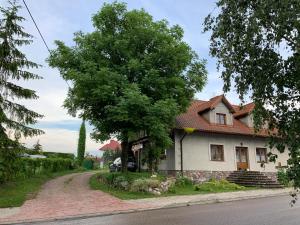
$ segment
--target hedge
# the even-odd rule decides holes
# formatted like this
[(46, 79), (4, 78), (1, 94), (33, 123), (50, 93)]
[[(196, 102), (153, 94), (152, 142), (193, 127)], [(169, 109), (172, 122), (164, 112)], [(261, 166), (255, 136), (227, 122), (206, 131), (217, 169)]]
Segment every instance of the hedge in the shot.
[(38, 152), (34, 150), (27, 149), (23, 151), (26, 153), (32, 155), (40, 154), (46, 156), (48, 158), (59, 158), (70, 159), (74, 159), (75, 157), (76, 156), (72, 153), (68, 153), (54, 152)]
[(32, 158), (17, 158), (14, 163), (14, 169), (13, 174), (10, 170), (10, 172), (4, 170), (0, 171), (0, 183), (3, 182), (14, 179), (14, 178), (21, 177), (25, 178), (30, 177), (36, 174), (51, 173), (62, 171), (71, 170), (75, 168), (75, 165), (74, 160), (69, 159), (55, 158), (47, 158), (43, 159), (39, 158), (34, 159)]

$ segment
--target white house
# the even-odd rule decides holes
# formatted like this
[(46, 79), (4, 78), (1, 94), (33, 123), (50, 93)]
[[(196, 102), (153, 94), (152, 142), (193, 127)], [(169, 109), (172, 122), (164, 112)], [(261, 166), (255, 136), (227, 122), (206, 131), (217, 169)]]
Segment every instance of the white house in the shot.
[[(212, 177), (221, 178), (226, 178), (231, 172), (239, 170), (258, 171), (262, 172), (269, 177), (274, 178), (278, 168), (283, 167), (287, 165), (288, 154), (287, 150), (281, 154), (275, 149), (270, 149), (267, 144), (267, 140), (268, 134), (267, 130), (262, 130), (258, 133), (254, 133), (252, 113), (254, 106), (253, 102), (242, 107), (230, 104), (223, 94), (213, 98), (208, 101), (194, 100), (186, 113), (179, 115), (176, 120), (176, 127), (173, 133), (174, 143), (173, 147), (167, 150), (165, 159), (160, 163), (159, 168), (161, 171), (165, 171), (169, 173), (177, 173), (181, 171), (194, 179), (204, 180)], [(278, 158), (276, 163), (268, 162), (267, 152), (272, 152), (278, 154)], [(196, 130), (192, 133), (186, 134), (183, 128), (192, 128)]]

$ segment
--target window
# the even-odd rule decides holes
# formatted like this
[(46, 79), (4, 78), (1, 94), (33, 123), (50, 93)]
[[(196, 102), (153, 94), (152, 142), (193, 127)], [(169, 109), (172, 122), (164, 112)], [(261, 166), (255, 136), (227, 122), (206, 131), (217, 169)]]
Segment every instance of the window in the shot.
[(216, 123), (219, 124), (226, 125), (226, 114), (216, 113)]
[(224, 161), (224, 146), (222, 145), (216, 145), (212, 144), (210, 147), (211, 153), (211, 160), (214, 161)]
[(256, 148), (256, 158), (257, 162), (261, 163), (262, 162), (267, 162), (267, 149), (265, 148)]

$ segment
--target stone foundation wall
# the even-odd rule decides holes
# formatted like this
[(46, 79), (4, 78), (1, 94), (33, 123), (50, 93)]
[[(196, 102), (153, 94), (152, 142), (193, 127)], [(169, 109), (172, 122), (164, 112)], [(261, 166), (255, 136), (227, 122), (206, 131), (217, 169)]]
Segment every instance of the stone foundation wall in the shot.
[[(194, 170), (192, 171), (184, 171), (184, 176), (188, 177), (195, 183), (202, 183), (208, 181), (212, 179), (216, 179), (218, 180), (225, 179), (234, 171), (210, 171)], [(277, 180), (277, 173), (275, 172), (263, 172), (261, 173), (265, 175), (268, 177), (273, 180)], [(176, 176), (181, 174), (181, 172), (180, 171), (176, 171), (172, 170), (174, 171), (160, 171), (170, 176)]]

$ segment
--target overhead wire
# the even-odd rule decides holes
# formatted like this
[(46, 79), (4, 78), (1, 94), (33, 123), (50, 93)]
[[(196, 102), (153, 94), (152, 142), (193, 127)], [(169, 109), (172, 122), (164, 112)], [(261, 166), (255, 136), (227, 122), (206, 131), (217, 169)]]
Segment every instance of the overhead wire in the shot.
[[(52, 54), (50, 49), (47, 44), (44, 37), (41, 32), (31, 12), (28, 6), (25, 1), (26, 0), (22, 0), (25, 6), (25, 7), (27, 10), (36, 28), (45, 46), (50, 54), (50, 55)], [(69, 88), (70, 88), (70, 87), (69, 83), (65, 80), (65, 81), (67, 84)]]

